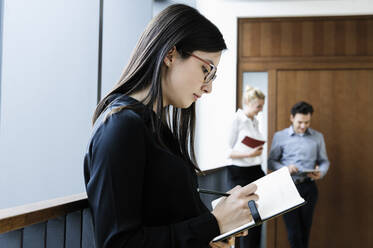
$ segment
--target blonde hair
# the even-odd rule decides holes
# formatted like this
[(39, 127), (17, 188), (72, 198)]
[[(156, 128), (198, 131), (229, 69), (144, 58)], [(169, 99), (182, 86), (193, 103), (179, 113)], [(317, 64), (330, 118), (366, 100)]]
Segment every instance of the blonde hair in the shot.
[(243, 97), (243, 105), (244, 105), (256, 99), (266, 100), (265, 99), (265, 95), (262, 91), (257, 88), (255, 88), (251, 86), (247, 85), (244, 92)]

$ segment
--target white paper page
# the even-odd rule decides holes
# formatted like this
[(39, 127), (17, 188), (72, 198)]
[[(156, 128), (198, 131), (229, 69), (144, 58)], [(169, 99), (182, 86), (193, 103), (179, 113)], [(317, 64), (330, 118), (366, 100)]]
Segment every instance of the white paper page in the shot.
[(284, 211), (297, 205), (301, 204), (305, 201), (299, 194), (287, 168), (284, 167), (259, 179), (253, 183), (257, 185), (258, 189), (257, 189), (256, 193), (259, 197), (257, 204), (259, 205), (258, 210), (260, 215), (263, 220), (272, 217), (272, 216)]
[[(260, 215), (262, 220), (265, 220), (273, 216), (303, 203), (304, 199), (300, 196), (292, 179), (289, 172), (287, 167), (284, 167), (263, 177), (253, 182), (253, 183), (257, 185), (257, 190), (255, 193), (259, 196), (259, 200), (257, 201), (258, 209)], [(221, 235), (215, 237), (213, 241), (219, 240), (222, 236), (229, 236), (239, 230), (242, 230), (255, 224), (253, 220), (252, 221), (237, 228)], [(212, 202), (212, 207), (215, 208), (216, 204), (223, 198), (218, 198)]]

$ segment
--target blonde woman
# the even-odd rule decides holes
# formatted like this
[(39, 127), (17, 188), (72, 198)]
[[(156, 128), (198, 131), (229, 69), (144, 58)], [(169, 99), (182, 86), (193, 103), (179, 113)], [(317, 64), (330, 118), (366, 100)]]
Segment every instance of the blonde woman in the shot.
[[(248, 184), (265, 175), (261, 167), (262, 161), (261, 155), (263, 150), (263, 146), (259, 146), (255, 148), (251, 148), (242, 144), (242, 141), (246, 136), (263, 141), (263, 137), (258, 128), (258, 121), (255, 117), (262, 111), (265, 100), (265, 95), (258, 89), (247, 85), (243, 97), (243, 109), (238, 109), (234, 116), (234, 118), (230, 132), (229, 139), (229, 148), (227, 165), (228, 184), (231, 188), (237, 185), (243, 186)], [(240, 248), (255, 247), (260, 247), (261, 226), (249, 230), (248, 235), (240, 238)]]

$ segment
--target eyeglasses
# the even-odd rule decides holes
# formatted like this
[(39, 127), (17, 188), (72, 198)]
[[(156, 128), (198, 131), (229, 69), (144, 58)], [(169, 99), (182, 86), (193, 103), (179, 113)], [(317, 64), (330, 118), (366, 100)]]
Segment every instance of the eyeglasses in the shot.
[(208, 65), (209, 65), (210, 69), (205, 76), (204, 80), (204, 84), (208, 84), (213, 81), (216, 77), (216, 73), (217, 69), (216, 66), (201, 58), (191, 53), (187, 53), (191, 56), (199, 60)]

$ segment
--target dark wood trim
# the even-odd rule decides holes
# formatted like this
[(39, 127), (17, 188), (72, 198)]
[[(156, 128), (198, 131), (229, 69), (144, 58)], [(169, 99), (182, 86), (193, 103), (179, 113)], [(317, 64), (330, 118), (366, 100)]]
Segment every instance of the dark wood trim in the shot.
[(296, 57), (292, 56), (273, 57), (269, 56), (258, 57), (250, 56), (242, 56), (238, 58), (238, 62), (244, 63), (247, 62), (257, 63), (272, 62), (279, 62), (283, 63), (290, 62), (299, 62), (306, 63), (304, 62), (313, 63), (346, 63), (347, 60), (350, 63), (373, 63), (373, 56), (300, 56)]
[(103, 12), (104, 4), (103, 0), (100, 0), (99, 11), (99, 28), (98, 47), (98, 66), (97, 85), (97, 105), (100, 101), (102, 96), (102, 53), (103, 33)]
[(271, 22), (276, 21), (280, 22), (287, 21), (303, 21), (301, 20), (308, 21), (322, 21), (329, 20), (327, 21), (340, 20), (371, 20), (372, 16), (373, 15), (366, 15), (350, 16), (347, 15), (343, 16), (319, 16), (299, 17), (265, 17), (255, 18), (257, 17), (249, 18), (239, 18), (240, 24), (242, 24), (246, 22), (262, 22), (260, 23), (267, 21)]
[(313, 62), (305, 63), (300, 61), (296, 62), (271, 62), (265, 63), (255, 62), (249, 61), (251, 62), (241, 62), (239, 66), (243, 72), (250, 71), (264, 71), (280, 69), (284, 70), (288, 69), (295, 70), (301, 70), (305, 69), (310, 70), (315, 69), (313, 70), (328, 69), (369, 69), (373, 68), (373, 62), (367, 63), (351, 63), (347, 62), (338, 64), (336, 63), (311, 63)]
[[(276, 115), (277, 117), (277, 103), (276, 105), (277, 99), (277, 70), (269, 70), (268, 73), (268, 94), (267, 98), (268, 106), (268, 137), (273, 137), (274, 133), (276, 132), (277, 120)], [(267, 142), (268, 148), (268, 156), (270, 150), (272, 139), (268, 139), (268, 144)]]
[(87, 197), (86, 193), (82, 193), (78, 194), (39, 202), (6, 209), (0, 209), (0, 234), (15, 230), (20, 229), (26, 226), (32, 225), (38, 223), (63, 215), (86, 208), (88, 205)]
[(237, 21), (237, 31), (238, 37), (236, 45), (237, 49), (236, 66), (237, 70), (236, 71), (236, 106), (235, 110), (236, 110), (242, 106), (240, 106), (242, 101), (241, 99), (242, 85), (243, 84), (242, 79), (242, 72), (241, 72), (239, 64), (240, 64), (240, 53), (241, 49), (240, 44), (242, 44), (242, 40), (241, 42), (242, 36), (240, 35), (242, 32), (242, 23), (241, 25), (242, 19), (238, 18)]
[[(268, 105), (268, 137), (272, 137), (276, 131), (277, 121), (277, 83), (277, 70), (273, 69), (268, 71), (268, 94), (267, 99)], [(277, 219), (274, 219), (267, 222), (267, 247), (277, 247), (276, 245), (277, 237), (276, 239), (277, 231)], [(270, 147), (271, 149), (272, 138), (268, 138), (268, 144), (267, 154), (269, 157)], [(270, 173), (272, 171), (267, 170), (267, 173)]]
[(236, 111), (238, 108), (242, 108), (242, 100), (243, 82), (243, 72), (239, 66), (238, 67), (237, 72), (237, 76), (236, 93)]

